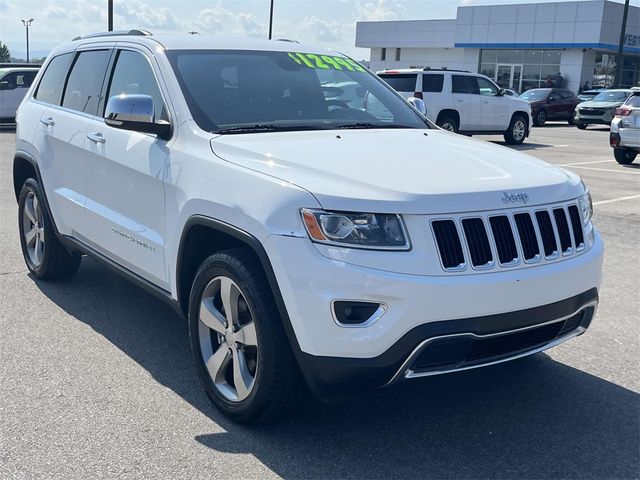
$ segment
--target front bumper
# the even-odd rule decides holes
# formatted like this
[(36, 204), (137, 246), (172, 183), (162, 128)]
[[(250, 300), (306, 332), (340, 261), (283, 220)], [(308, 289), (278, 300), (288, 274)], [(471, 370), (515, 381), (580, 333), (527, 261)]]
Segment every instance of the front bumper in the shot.
[(576, 110), (574, 116), (574, 123), (587, 124), (595, 124), (610, 125), (614, 117), (614, 111), (616, 110), (607, 111), (602, 115), (596, 115), (598, 116), (591, 115), (587, 115), (583, 114), (578, 110)]
[[(392, 380), (402, 365), (422, 342), (437, 336), (465, 333), (481, 335), (536, 325), (570, 315), (596, 300), (601, 278), (603, 246), (600, 236), (596, 231), (593, 246), (586, 252), (563, 261), (513, 270), (470, 275), (447, 274), (439, 275), (409, 275), (358, 266), (327, 258), (306, 238), (271, 236), (263, 243), (270, 259), (299, 348), (298, 359), (309, 383), (321, 390), (348, 384), (380, 386)], [(335, 300), (357, 300), (383, 303), (388, 308), (378, 320), (364, 327), (346, 327), (338, 325), (333, 318), (330, 304)], [(372, 255), (386, 255), (385, 252), (371, 252)]]
[(591, 323), (597, 306), (598, 294), (595, 288), (578, 295), (552, 304), (525, 310), (490, 316), (430, 323), (417, 327), (406, 334), (382, 355), (368, 359), (325, 357), (302, 354), (300, 358), (301, 367), (311, 389), (319, 395), (332, 395), (388, 386), (402, 380), (454, 372), (505, 362), (540, 352), (584, 333)]

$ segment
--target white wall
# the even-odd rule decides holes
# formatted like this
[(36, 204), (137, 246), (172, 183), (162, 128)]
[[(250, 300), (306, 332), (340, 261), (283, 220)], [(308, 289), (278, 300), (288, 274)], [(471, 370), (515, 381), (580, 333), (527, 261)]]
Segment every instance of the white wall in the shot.
[(571, 49), (562, 51), (561, 56), (560, 72), (563, 76), (565, 82), (564, 86), (575, 93), (577, 93), (582, 83), (587, 79), (591, 82), (591, 76), (583, 78), (583, 64), (584, 52), (580, 49)]
[(405, 68), (412, 66), (439, 68), (444, 67), (454, 69), (467, 70), (473, 72), (477, 72), (479, 57), (479, 49), (469, 48), (464, 49), (460, 48), (401, 48), (401, 61), (395, 62), (395, 48), (387, 48), (386, 61), (380, 61), (381, 48), (372, 48), (371, 52), (370, 69), (375, 72), (382, 69)]

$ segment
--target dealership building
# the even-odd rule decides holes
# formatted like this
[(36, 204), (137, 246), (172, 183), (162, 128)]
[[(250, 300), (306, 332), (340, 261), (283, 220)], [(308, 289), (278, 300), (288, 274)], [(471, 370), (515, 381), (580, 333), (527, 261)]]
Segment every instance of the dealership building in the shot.
[[(546, 77), (563, 76), (563, 86), (577, 92), (586, 81), (591, 86), (611, 86), (615, 73), (624, 6), (619, 3), (605, 0), (503, 5), (459, 6), (455, 19), (380, 21), (357, 22), (356, 46), (370, 49), (370, 67), (373, 71), (398, 68), (419, 67), (458, 69), (482, 73), (495, 80), (500, 86), (521, 91), (545, 85)], [(628, 15), (623, 54), (622, 86), (640, 86), (640, 7), (630, 6)]]

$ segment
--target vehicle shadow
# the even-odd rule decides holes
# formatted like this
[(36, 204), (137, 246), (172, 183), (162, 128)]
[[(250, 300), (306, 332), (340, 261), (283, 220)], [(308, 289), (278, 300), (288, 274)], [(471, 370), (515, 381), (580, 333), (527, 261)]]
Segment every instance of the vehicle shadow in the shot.
[(41, 291), (57, 305), (104, 337), (148, 371), (156, 381), (169, 388), (227, 431), (198, 436), (193, 440), (219, 452), (248, 453), (285, 478), (637, 478), (640, 444), (640, 396), (634, 392), (555, 361), (543, 354), (502, 365), (445, 376), (428, 378), (332, 404), (312, 404), (287, 418), (268, 424), (250, 428), (234, 425), (212, 407), (201, 389), (192, 367), (186, 326), (170, 307), (86, 257), (77, 275), (66, 282), (54, 283), (36, 282)]
[(531, 150), (542, 148), (549, 148), (555, 145), (526, 142), (519, 145), (510, 145), (503, 141), (493, 140), (489, 142), (499, 145), (507, 147), (518, 151)]

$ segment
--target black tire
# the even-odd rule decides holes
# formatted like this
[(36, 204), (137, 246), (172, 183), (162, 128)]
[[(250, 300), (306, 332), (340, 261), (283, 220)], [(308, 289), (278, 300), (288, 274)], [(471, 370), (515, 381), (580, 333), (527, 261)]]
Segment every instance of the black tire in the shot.
[(569, 125), (574, 125), (575, 123), (574, 118), (575, 117), (571, 116), (567, 119), (567, 121)]
[(587, 124), (583, 123), (576, 123), (575, 126), (579, 129), (583, 130), (587, 128)]
[(637, 152), (628, 149), (620, 148), (614, 148), (614, 155), (615, 159), (619, 164), (626, 165), (632, 164), (637, 155)]
[[(291, 409), (303, 392), (301, 377), (268, 282), (260, 264), (250, 251), (242, 249), (220, 251), (204, 260), (196, 274), (191, 291), (188, 316), (191, 347), (198, 375), (207, 395), (215, 406), (227, 416), (238, 423), (256, 423), (272, 419)], [(251, 389), (246, 398), (230, 400), (215, 383), (206, 366), (201, 339), (202, 329), (200, 318), (200, 307), (205, 291), (220, 277), (229, 278), (238, 288), (246, 304), (255, 328), (256, 348), (252, 362), (255, 362)], [(211, 336), (213, 348), (226, 348), (227, 340)], [(209, 334), (213, 335), (214, 330), (208, 329)], [(231, 350), (229, 345), (228, 352), (232, 359)]]
[[(46, 206), (45, 199), (38, 181), (30, 177), (24, 184), (19, 195), (18, 221), (21, 246), (24, 259), (28, 269), (33, 276), (42, 280), (53, 280), (66, 278), (75, 274), (79, 267), (81, 260), (81, 255), (76, 252), (70, 252), (58, 239)], [(27, 239), (26, 234), (28, 227), (38, 231), (36, 242), (42, 241), (42, 249), (38, 248), (38, 242), (32, 247)], [(32, 222), (25, 213), (26, 208), (38, 218), (37, 223)], [(38, 204), (37, 213), (32, 211), (34, 197)], [(33, 247), (34, 253), (29, 251)], [(35, 254), (36, 250), (42, 253)], [(30, 202), (29, 209), (26, 205)]]
[(528, 121), (525, 115), (517, 114), (513, 116), (510, 124), (507, 131), (504, 134), (504, 138), (506, 143), (510, 145), (518, 145), (523, 143), (526, 136), (526, 132), (528, 125)]
[(441, 128), (450, 132), (457, 133), (459, 129), (459, 125), (457, 121), (453, 116), (448, 114), (444, 114), (438, 118), (436, 124)]
[(537, 126), (543, 126), (546, 122), (547, 118), (547, 114), (545, 110), (540, 110), (536, 115), (533, 120), (534, 120), (534, 125)]

